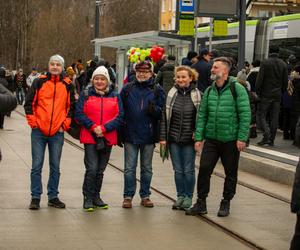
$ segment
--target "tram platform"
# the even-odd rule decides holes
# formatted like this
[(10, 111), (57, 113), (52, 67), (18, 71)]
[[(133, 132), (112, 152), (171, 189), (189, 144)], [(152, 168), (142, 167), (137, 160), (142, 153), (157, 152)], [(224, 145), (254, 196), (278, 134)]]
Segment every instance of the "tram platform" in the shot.
[[(208, 214), (202, 217), (186, 216), (183, 211), (175, 211), (171, 209), (173, 201), (176, 197), (172, 166), (170, 160), (163, 163), (158, 154), (154, 153), (153, 164), (152, 199), (155, 204), (155, 208), (145, 208), (139, 205), (140, 199), (136, 194), (132, 209), (121, 209), (123, 188), (123, 149), (118, 147), (113, 148), (110, 164), (105, 172), (102, 195), (103, 199), (109, 204), (109, 209), (88, 213), (82, 210), (82, 186), (84, 171), (83, 152), (73, 145), (65, 142), (61, 164), (60, 197), (67, 207), (63, 210), (47, 207), (46, 185), (48, 174), (48, 157), (46, 153), (43, 173), (44, 191), (41, 203), (41, 209), (37, 211), (28, 210), (30, 199), (30, 172), (31, 164), (30, 129), (27, 125), (24, 117), (13, 111), (11, 118), (7, 118), (5, 122), (5, 130), (0, 131), (0, 145), (3, 155), (3, 159), (0, 166), (0, 249), (179, 249), (279, 249), (288, 249), (294, 228), (295, 216), (290, 213), (289, 202), (291, 187), (271, 181), (243, 171), (238, 172), (240, 182), (237, 188), (237, 193), (231, 205), (231, 215), (226, 218), (216, 217), (222, 193), (223, 183), (223, 170), (219, 165), (211, 179), (211, 190), (208, 200)], [(80, 146), (80, 144), (66, 135), (67, 139)], [(22, 112), (22, 107), (17, 109)]]

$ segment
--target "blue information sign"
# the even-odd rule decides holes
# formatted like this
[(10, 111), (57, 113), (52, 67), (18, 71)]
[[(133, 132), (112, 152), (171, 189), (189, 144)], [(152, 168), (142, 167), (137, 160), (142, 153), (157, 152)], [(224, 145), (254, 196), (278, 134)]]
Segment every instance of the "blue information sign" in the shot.
[(180, 12), (193, 13), (194, 11), (194, 0), (180, 0), (180, 5), (178, 6), (180, 6), (179, 10)]

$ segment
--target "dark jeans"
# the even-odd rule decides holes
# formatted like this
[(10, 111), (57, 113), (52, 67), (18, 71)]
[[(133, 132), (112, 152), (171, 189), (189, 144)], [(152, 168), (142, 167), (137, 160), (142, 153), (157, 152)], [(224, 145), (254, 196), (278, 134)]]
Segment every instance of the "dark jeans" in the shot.
[(297, 215), (297, 219), (295, 229), (294, 235), (291, 242), (290, 250), (299, 250), (300, 248), (300, 216), (298, 213)]
[(107, 145), (107, 149), (105, 152), (103, 151), (96, 150), (96, 144), (84, 144), (84, 151), (85, 153), (84, 158), (84, 162), (86, 170), (84, 178), (83, 189), (83, 194), (86, 198), (93, 199), (100, 197), (100, 193), (102, 185), (103, 180), (104, 172), (109, 160), (111, 152), (111, 147)]
[(234, 196), (236, 191), (237, 177), (238, 166), (239, 158), (240, 154), (236, 146), (236, 141), (225, 142), (221, 142), (216, 140), (206, 140), (204, 143), (203, 150), (201, 156), (200, 163), (200, 167), (198, 175), (197, 185), (198, 199), (205, 199), (208, 195), (210, 188), (210, 179), (217, 162), (220, 157), (223, 165), (226, 177), (224, 185), (223, 194), (224, 199), (231, 200)]
[(17, 88), (16, 91), (16, 95), (18, 102), (18, 104), (22, 105), (25, 97), (24, 90), (22, 89)]
[[(259, 112), (261, 131), (262, 129), (263, 133), (264, 140), (274, 142), (278, 125), (279, 116), (280, 108), (280, 103), (281, 102), (268, 99), (262, 98), (258, 106), (258, 114)], [(270, 122), (268, 122), (267, 116), (269, 112)]]

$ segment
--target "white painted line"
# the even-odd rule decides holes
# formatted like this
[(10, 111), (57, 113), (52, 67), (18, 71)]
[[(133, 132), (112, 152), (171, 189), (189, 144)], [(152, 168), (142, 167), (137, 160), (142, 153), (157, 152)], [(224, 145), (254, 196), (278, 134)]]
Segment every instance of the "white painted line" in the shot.
[(259, 147), (251, 145), (250, 144), (248, 148), (253, 150), (257, 151), (271, 155), (275, 155), (274, 156), (283, 158), (291, 160), (298, 162), (299, 158), (299, 157), (291, 155), (284, 153), (269, 149)]

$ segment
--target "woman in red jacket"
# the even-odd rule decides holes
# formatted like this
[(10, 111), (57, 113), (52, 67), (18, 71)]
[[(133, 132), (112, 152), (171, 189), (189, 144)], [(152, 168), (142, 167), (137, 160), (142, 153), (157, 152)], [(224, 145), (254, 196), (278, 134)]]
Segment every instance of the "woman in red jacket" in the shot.
[(123, 120), (123, 109), (121, 100), (118, 94), (114, 93), (109, 85), (110, 81), (109, 73), (104, 66), (100, 66), (93, 72), (92, 79), (92, 86), (86, 91), (83, 90), (76, 105), (75, 119), (83, 126), (80, 135), (80, 142), (84, 144), (84, 162), (86, 169), (83, 186), (83, 191), (84, 199), (83, 208), (87, 211), (91, 212), (94, 211), (94, 207), (103, 208), (108, 208), (108, 205), (100, 198), (100, 194), (103, 178), (104, 171), (109, 160), (112, 146), (117, 144), (117, 129), (121, 124)]

